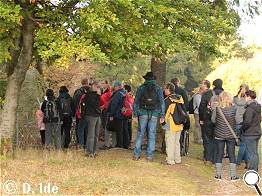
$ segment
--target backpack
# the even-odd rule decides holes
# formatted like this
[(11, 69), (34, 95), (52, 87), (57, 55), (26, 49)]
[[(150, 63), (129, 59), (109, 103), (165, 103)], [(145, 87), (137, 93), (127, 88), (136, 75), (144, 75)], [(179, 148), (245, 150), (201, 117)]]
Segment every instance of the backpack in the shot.
[(63, 116), (70, 116), (72, 114), (71, 103), (71, 97), (67, 97), (69, 98), (62, 98), (60, 99), (61, 111), (63, 112), (61, 112)]
[(189, 114), (194, 114), (194, 113), (196, 109), (197, 108), (194, 108), (193, 100), (194, 102), (194, 95), (189, 102), (189, 109), (188, 107), (189, 111)]
[(76, 117), (77, 119), (81, 119), (84, 115), (85, 113), (85, 109), (86, 109), (84, 100), (87, 94), (88, 93), (85, 93), (81, 95), (78, 105), (76, 111)]
[(210, 100), (207, 105), (207, 113), (211, 115), (213, 110), (218, 106), (218, 104), (219, 96), (215, 94), (215, 93), (212, 89), (212, 96)]
[(146, 84), (144, 88), (140, 98), (139, 105), (141, 109), (150, 110), (156, 110), (160, 108), (160, 99), (158, 94), (157, 89), (155, 84)]
[(44, 123), (57, 122), (59, 121), (59, 115), (56, 102), (55, 100), (47, 100), (44, 111), (44, 117), (43, 121)]
[(169, 107), (171, 112), (170, 113), (173, 119), (174, 123), (178, 125), (183, 124), (185, 126), (187, 126), (183, 128), (185, 129), (189, 129), (190, 125), (190, 123), (189, 116), (188, 116), (186, 111), (183, 109), (183, 105), (180, 103), (175, 102), (174, 99), (169, 99), (171, 103), (170, 103)]
[(134, 100), (133, 96), (127, 93), (124, 97), (123, 106), (121, 110), (122, 115), (129, 118), (130, 117), (132, 117), (133, 109)]

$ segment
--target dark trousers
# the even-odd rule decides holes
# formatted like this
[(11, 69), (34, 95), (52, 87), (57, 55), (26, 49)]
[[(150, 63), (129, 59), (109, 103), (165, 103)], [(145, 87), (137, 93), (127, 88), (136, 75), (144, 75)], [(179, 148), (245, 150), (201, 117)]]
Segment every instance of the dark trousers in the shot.
[(123, 148), (128, 149), (130, 145), (130, 137), (128, 127), (128, 119), (124, 119), (126, 120), (123, 120)]
[(215, 163), (222, 163), (223, 157), (224, 159), (224, 153), (225, 145), (226, 143), (226, 147), (230, 162), (231, 163), (236, 163), (235, 150), (235, 144), (236, 144), (234, 139), (224, 139), (226, 140), (215, 139), (215, 147), (216, 151), (215, 158)]
[(63, 124), (61, 126), (61, 131), (62, 141), (62, 145), (64, 148), (68, 148), (71, 140), (70, 133), (71, 128), (72, 124), (72, 118), (68, 116), (69, 117), (64, 117), (63, 120)]
[(203, 143), (203, 149), (204, 147), (203, 156), (204, 160), (214, 162), (214, 129), (213, 125), (211, 121), (205, 121), (203, 126), (202, 124), (201, 127), (201, 131)]
[(242, 136), (241, 138), (246, 145), (247, 150), (250, 161), (250, 164), (249, 169), (252, 170), (258, 171), (259, 158), (258, 151), (258, 146), (259, 140), (261, 136)]
[(40, 130), (41, 141), (42, 145), (45, 145), (45, 130)]
[(128, 120), (128, 131), (130, 144), (131, 144), (132, 138), (132, 118), (131, 118), (129, 119)]
[(77, 143), (78, 145), (83, 147), (86, 146), (86, 142), (88, 127), (87, 119), (86, 116), (84, 117), (83, 118), (79, 120), (77, 127), (77, 141), (78, 141)]
[(86, 154), (96, 154), (97, 144), (98, 143), (99, 131), (101, 123), (100, 117), (96, 117), (88, 116), (86, 118), (88, 126), (87, 142), (86, 147)]
[(127, 127), (128, 123), (126, 119), (120, 119), (114, 118), (115, 127), (117, 142), (117, 147), (122, 148), (128, 148), (129, 146), (129, 141), (128, 143), (129, 139), (128, 129)]

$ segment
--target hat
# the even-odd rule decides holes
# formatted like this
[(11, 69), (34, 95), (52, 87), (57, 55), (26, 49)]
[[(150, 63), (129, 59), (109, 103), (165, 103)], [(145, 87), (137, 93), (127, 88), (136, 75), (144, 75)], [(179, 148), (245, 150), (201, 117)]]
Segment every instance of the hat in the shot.
[(113, 85), (113, 87), (121, 87), (122, 85), (123, 84), (119, 81), (115, 81)]
[(142, 77), (146, 80), (156, 80), (156, 76), (154, 76), (153, 72), (147, 72), (145, 76)]
[(213, 84), (216, 88), (221, 89), (222, 89), (223, 81), (221, 79), (217, 79), (213, 81)]

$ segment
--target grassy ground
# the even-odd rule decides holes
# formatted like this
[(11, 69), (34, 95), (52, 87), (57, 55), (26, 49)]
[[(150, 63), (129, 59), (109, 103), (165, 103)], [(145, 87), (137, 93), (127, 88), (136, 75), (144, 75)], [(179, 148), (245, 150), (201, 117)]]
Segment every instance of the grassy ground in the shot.
[[(59, 187), (59, 194), (64, 195), (97, 194), (95, 195), (106, 194), (122, 194), (171, 195), (186, 195), (190, 194), (213, 195), (255, 195), (255, 191), (245, 186), (242, 180), (233, 183), (228, 180), (227, 163), (224, 164), (225, 175), (222, 182), (218, 182), (213, 179), (214, 171), (213, 166), (207, 166), (200, 160), (202, 149), (201, 145), (191, 144), (189, 156), (182, 158), (182, 164), (173, 166), (164, 166), (159, 163), (166, 157), (162, 154), (157, 152), (153, 163), (149, 163), (143, 158), (139, 161), (132, 161), (132, 150), (113, 149), (108, 151), (101, 151), (96, 159), (85, 158), (83, 152), (74, 150), (66, 152), (49, 152), (41, 150), (30, 149), (26, 150), (20, 150), (16, 152), (16, 158), (12, 159), (1, 157), (1, 182), (3, 183), (7, 180), (11, 179), (15, 181), (17, 185), (18, 193), (22, 195), (22, 186), (25, 182), (31, 184), (35, 193), (39, 193), (39, 183), (50, 183)], [(240, 176), (244, 173), (243, 167), (237, 169)]]

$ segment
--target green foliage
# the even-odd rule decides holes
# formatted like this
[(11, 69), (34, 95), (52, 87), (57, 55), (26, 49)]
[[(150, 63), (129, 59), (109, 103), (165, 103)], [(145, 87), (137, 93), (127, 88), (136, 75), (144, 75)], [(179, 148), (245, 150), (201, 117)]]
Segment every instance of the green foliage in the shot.
[(96, 72), (95, 74), (99, 79), (104, 80), (106, 79), (112, 82), (116, 80), (126, 83), (131, 85), (133, 90), (137, 89), (138, 86), (142, 84), (145, 81), (142, 77), (146, 72), (150, 70), (150, 57), (146, 56), (141, 56), (136, 58), (128, 60), (129, 61), (123, 60), (119, 61), (115, 64), (105, 65), (101, 65), (96, 68)]
[(9, 53), (9, 50), (14, 48), (13, 40), (18, 34), (17, 29), (19, 29), (20, 22), (21, 18), (20, 11), (21, 10), (20, 6), (14, 4), (9, 1), (0, 1), (0, 66), (2, 62), (12, 59)]

